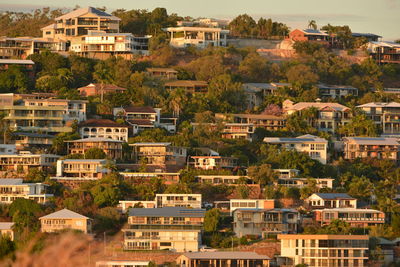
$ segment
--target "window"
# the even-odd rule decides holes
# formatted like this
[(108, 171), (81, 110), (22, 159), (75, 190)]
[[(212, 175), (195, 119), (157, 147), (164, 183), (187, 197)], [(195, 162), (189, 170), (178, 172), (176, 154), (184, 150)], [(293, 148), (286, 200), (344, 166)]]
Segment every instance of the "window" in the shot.
[(160, 246), (171, 246), (171, 242), (160, 242)]

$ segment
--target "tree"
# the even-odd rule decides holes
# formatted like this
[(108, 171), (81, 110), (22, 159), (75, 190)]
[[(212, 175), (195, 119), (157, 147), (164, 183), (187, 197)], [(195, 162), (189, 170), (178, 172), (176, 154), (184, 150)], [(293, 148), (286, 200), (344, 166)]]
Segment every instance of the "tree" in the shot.
[(105, 84), (110, 83), (112, 83), (112, 74), (111, 70), (104, 61), (100, 61), (99, 63), (95, 65), (94, 71), (93, 75), (96, 81), (101, 83), (100, 94), (101, 92), (101, 102), (103, 102), (104, 94), (104, 88)]
[(317, 30), (318, 26), (317, 28), (317, 24), (315, 20), (310, 20), (308, 23), (308, 28), (311, 29)]
[(270, 66), (267, 60), (258, 53), (256, 52), (252, 52), (247, 55), (239, 64), (239, 72), (242, 76), (245, 81), (250, 82), (265, 82), (270, 80), (269, 74), (270, 72)]
[(86, 159), (105, 159), (107, 157), (106, 153), (102, 149), (95, 147), (89, 149), (85, 152), (84, 157)]
[(205, 215), (204, 222), (204, 230), (207, 232), (216, 232), (218, 228), (220, 221), (220, 212), (218, 209), (214, 208), (209, 210), (208, 210)]
[(358, 114), (360, 115), (353, 116), (350, 122), (347, 124), (340, 127), (338, 132), (346, 136), (369, 136), (373, 137), (378, 135), (378, 132), (376, 124), (371, 120), (367, 118), (365, 114)]
[(66, 155), (67, 153), (67, 145), (66, 141), (75, 140), (80, 138), (80, 135), (76, 132), (72, 132), (68, 133), (61, 133), (57, 134), (53, 141), (52, 145), (51, 150), (54, 154), (61, 155)]
[(370, 180), (364, 176), (360, 176), (362, 177), (354, 177), (349, 184), (348, 188), (349, 186), (348, 194), (356, 198), (365, 200), (369, 200), (371, 196), (373, 193), (374, 186)]
[(269, 184), (277, 180), (277, 173), (275, 172), (270, 164), (262, 164), (258, 166), (250, 166), (248, 169), (248, 176), (254, 180), (254, 181), (262, 186), (268, 185)]
[(288, 82), (292, 83), (293, 86), (299, 88), (309, 87), (317, 82), (319, 78), (317, 74), (315, 74), (309, 66), (303, 64), (299, 64), (289, 68), (286, 74)]
[(254, 33), (254, 31), (256, 27), (256, 23), (254, 19), (250, 16), (246, 14), (242, 14), (233, 19), (229, 24), (230, 33), (232, 36), (244, 38), (242, 37), (252, 37)]
[(14, 229), (18, 236), (24, 241), (30, 236), (40, 230), (40, 223), (38, 219), (38, 215), (43, 211), (41, 207), (36, 201), (21, 198), (17, 198), (19, 199), (14, 200), (10, 206), (9, 213), (14, 223)]
[(3, 235), (1, 235), (0, 238), (0, 260), (1, 260), (13, 253), (15, 251), (16, 247), (15, 243), (11, 240), (9, 236)]
[(323, 228), (327, 235), (328, 234), (341, 235), (345, 235), (350, 234), (350, 230), (351, 230), (350, 224), (344, 221), (339, 219), (335, 219), (330, 222), (330, 224)]

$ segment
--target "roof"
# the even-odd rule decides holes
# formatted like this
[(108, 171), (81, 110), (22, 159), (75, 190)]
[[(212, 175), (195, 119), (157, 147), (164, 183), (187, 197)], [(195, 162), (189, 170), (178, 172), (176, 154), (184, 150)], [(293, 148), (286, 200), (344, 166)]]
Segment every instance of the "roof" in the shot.
[(0, 59), (0, 64), (14, 64), (29, 65), (33, 65), (35, 64), (32, 60), (28, 60), (12, 59)]
[(230, 116), (238, 118), (245, 118), (262, 119), (276, 119), (283, 120), (286, 118), (282, 116), (278, 116), (266, 114), (230, 114), (216, 113), (215, 116)]
[(130, 107), (125, 107), (124, 110), (125, 112), (134, 113), (150, 113), (155, 114), (157, 113), (155, 109), (154, 108), (149, 106), (138, 107), (132, 106), (128, 106)]
[(346, 142), (353, 143), (361, 145), (393, 145), (397, 146), (400, 145), (397, 138), (393, 138), (375, 137), (346, 137), (342, 139)]
[(54, 135), (44, 134), (37, 133), (25, 132), (17, 132), (13, 133), (13, 135), (18, 136), (24, 136), (36, 138), (55, 138), (55, 136)]
[(179, 72), (172, 68), (147, 68), (146, 70), (149, 72), (170, 72), (177, 73)]
[(132, 146), (169, 146), (172, 144), (168, 142), (137, 142), (139, 143), (129, 144)]
[(330, 212), (334, 211), (341, 212), (357, 212), (378, 213), (382, 213), (382, 212), (377, 210), (371, 209), (366, 209), (348, 208), (333, 208), (329, 209), (328, 208), (324, 209), (319, 209), (314, 211), (325, 211)]
[(129, 210), (129, 216), (150, 216), (171, 217), (190, 217), (201, 218), (205, 216), (205, 210), (203, 209), (196, 209), (177, 207), (163, 207), (161, 208), (133, 208)]
[(382, 36), (371, 33), (357, 33), (353, 32), (352, 35), (354, 37), (365, 37), (369, 38), (367, 37), (377, 38), (381, 38)]
[(315, 29), (302, 29), (304, 30), (299, 30), (301, 31), (308, 35), (319, 35), (328, 36), (328, 34), (319, 30)]
[(21, 178), (1, 178), (0, 181), (0, 185), (19, 185), (23, 183), (23, 179)]
[(154, 125), (151, 120), (147, 119), (130, 119), (132, 120), (127, 120), (127, 122), (133, 125), (146, 126), (154, 126)]
[(338, 103), (328, 102), (299, 102), (290, 107), (289, 110), (301, 110), (313, 107), (318, 109), (321, 110), (327, 108), (331, 108), (337, 111), (343, 111), (350, 110), (349, 108), (345, 106)]
[(110, 84), (103, 84), (103, 85), (99, 83), (91, 83), (86, 86), (78, 88), (79, 91), (83, 90), (87, 88), (95, 88), (97, 90), (101, 90), (102, 87), (102, 85), (104, 90), (127, 90), (126, 88), (120, 87), (116, 85)]
[(98, 163), (100, 164), (105, 163), (108, 161), (105, 159), (64, 159), (60, 161), (63, 161), (65, 163), (82, 163), (80, 162), (89, 163)]
[(270, 260), (270, 258), (269, 257), (264, 255), (260, 255), (254, 252), (231, 251), (230, 251), (218, 251), (214, 252), (195, 252), (183, 253), (183, 255), (191, 259), (217, 259), (236, 260), (245, 259), (253, 260), (257, 259), (258, 260)]
[(180, 27), (169, 27), (164, 30), (166, 30), (170, 32), (175, 31), (196, 31), (213, 32), (229, 32), (228, 30), (224, 30), (220, 28), (201, 27), (194, 27), (186, 26), (182, 26)]
[(11, 230), (14, 224), (14, 222), (0, 222), (0, 230)]
[(165, 83), (165, 86), (176, 87), (189, 87), (200, 86), (204, 86), (204, 87), (208, 86), (208, 83), (206, 81), (202, 81), (184, 80), (176, 80), (178, 81), (173, 81)]
[(39, 218), (40, 219), (90, 219), (87, 217), (72, 211), (65, 208), (61, 210), (55, 212)]
[(333, 89), (350, 90), (358, 90), (358, 89), (352, 86), (344, 85), (328, 85), (326, 84), (320, 83), (317, 85), (319, 89)]
[(308, 135), (305, 135), (299, 136), (295, 138), (277, 137), (265, 137), (263, 142), (275, 144), (296, 143), (316, 142), (318, 143), (325, 143), (329, 142), (325, 139), (315, 136), (307, 134)]
[(81, 122), (79, 125), (79, 127), (109, 127), (128, 128), (128, 126), (121, 124), (111, 120), (105, 119), (91, 119)]
[(80, 8), (63, 15), (54, 19), (57, 20), (55, 21), (60, 20), (74, 18), (90, 13), (94, 14), (99, 17), (104, 18), (108, 18), (114, 20), (120, 20), (119, 18), (114, 16), (110, 14), (95, 8), (91, 7), (88, 7), (84, 8)]
[(398, 43), (386, 41), (373, 41), (368, 43), (374, 45), (378, 46), (387, 47), (396, 48), (400, 48), (400, 44)]
[(94, 138), (85, 138), (76, 140), (64, 141), (67, 142), (73, 143), (80, 142), (110, 142), (119, 143), (123, 143), (123, 141), (107, 138), (100, 138), (96, 137)]
[(389, 108), (400, 108), (400, 103), (394, 102), (371, 102), (362, 105), (356, 106), (359, 108), (368, 108), (372, 107), (377, 108), (383, 107), (382, 108), (388, 107)]
[(352, 197), (345, 193), (313, 193), (323, 199), (333, 199), (331, 200), (338, 199), (356, 199)]

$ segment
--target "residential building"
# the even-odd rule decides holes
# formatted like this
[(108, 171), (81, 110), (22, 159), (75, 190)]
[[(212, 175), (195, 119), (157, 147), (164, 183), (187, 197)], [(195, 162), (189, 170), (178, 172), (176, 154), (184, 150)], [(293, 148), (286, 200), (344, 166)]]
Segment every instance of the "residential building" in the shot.
[(117, 86), (112, 84), (91, 83), (86, 86), (78, 88), (80, 95), (85, 97), (92, 96), (99, 96), (102, 94), (104, 95), (112, 93), (126, 93), (127, 89), (122, 87)]
[(269, 137), (264, 138), (264, 142), (270, 144), (274, 145), (278, 145), (286, 149), (291, 149), (295, 150), (299, 152), (305, 153), (313, 159), (320, 161), (322, 164), (326, 164), (328, 160), (328, 156), (327, 152), (328, 142), (326, 139), (320, 138), (316, 136), (310, 135), (302, 135), (304, 136), (299, 136), (295, 138), (291, 138)]
[(377, 210), (369, 209), (345, 208), (331, 208), (333, 209), (328, 209), (314, 210), (314, 220), (322, 225), (328, 225), (333, 220), (338, 219), (344, 221), (348, 223), (353, 227), (361, 227), (359, 228), (366, 227), (376, 225), (385, 224), (385, 213)]
[(344, 125), (350, 122), (351, 116), (351, 109), (338, 103), (334, 103), (328, 102), (329, 103), (319, 102), (300, 102), (295, 104), (289, 100), (285, 100), (283, 103), (283, 109), (286, 114), (290, 115), (296, 112), (303, 112), (308, 109), (313, 108), (317, 111), (316, 118), (310, 120), (310, 124), (314, 127), (320, 131), (324, 131), (334, 133), (336, 133), (340, 126)]
[(176, 207), (165, 207), (161, 208), (150, 208), (152, 209), (137, 208), (129, 209), (128, 226), (122, 230), (124, 233), (124, 250), (158, 250), (166, 249), (179, 252), (188, 251), (198, 251), (201, 244), (201, 232), (205, 214), (205, 210), (201, 209), (196, 209)]
[(378, 40), (382, 38), (383, 37), (378, 35), (370, 33), (358, 33), (352, 32), (352, 37), (357, 38), (364, 38), (366, 41), (371, 42), (375, 42), (380, 41)]
[(305, 201), (311, 209), (337, 208), (357, 208), (357, 199), (354, 198), (345, 193), (315, 193), (308, 197)]
[(30, 148), (48, 149), (52, 146), (54, 137), (56, 136), (53, 135), (37, 133), (25, 132), (14, 132), (13, 135), (15, 138), (15, 145), (18, 151), (19, 150), (27, 150), (32, 149)]
[[(18, 66), (22, 68), (28, 75), (31, 79), (33, 79), (35, 75), (35, 64), (32, 60), (12, 59), (1, 59), (1, 55), (0, 58), (0, 72), (3, 71), (5, 71), (9, 69), (13, 66)], [(0, 50), (1, 52), (1, 47)]]
[(147, 165), (170, 165), (185, 166), (186, 163), (187, 149), (183, 147), (172, 146), (171, 143), (135, 143), (129, 145), (133, 147), (133, 160), (135, 164), (140, 164), (144, 163)]
[(257, 209), (257, 210), (270, 209), (274, 209), (275, 207), (275, 200), (273, 199), (231, 199), (229, 200), (230, 206), (230, 214), (232, 215), (235, 210), (239, 209), (244, 210), (244, 209), (248, 210), (252, 210)]
[(376, 42), (369, 42), (367, 45), (367, 50), (369, 53), (371, 58), (377, 62), (379, 64), (385, 64), (389, 63), (398, 64), (400, 63), (400, 44), (394, 42), (382, 41), (378, 41)]
[(102, 260), (96, 262), (96, 267), (145, 267), (149, 266), (150, 262), (151, 261), (145, 261), (127, 260)]
[(400, 144), (397, 138), (370, 137), (369, 137), (343, 137), (344, 147), (344, 158), (348, 160), (353, 160), (359, 158), (364, 158), (387, 159), (398, 161), (400, 158)]
[(138, 184), (147, 183), (153, 178), (158, 178), (160, 179), (167, 185), (179, 183), (180, 179), (180, 173), (178, 172), (170, 172), (172, 173), (164, 172), (131, 172), (123, 171), (125, 172), (120, 172), (120, 173), (126, 181), (134, 184)]
[(66, 230), (68, 229), (81, 231), (86, 234), (91, 233), (92, 227), (92, 220), (87, 217), (72, 211), (64, 208), (64, 209), (55, 212), (39, 218), (41, 225), (41, 232), (51, 233)]
[(262, 128), (269, 131), (275, 131), (284, 130), (286, 123), (286, 118), (283, 116), (279, 116), (263, 114), (226, 114), (216, 113), (215, 115), (216, 119), (221, 119), (227, 122), (233, 123), (239, 125), (251, 125), (255, 128)]
[(120, 200), (118, 206), (122, 213), (126, 213), (132, 208), (147, 208), (145, 209), (152, 208), (156, 208), (156, 201), (152, 200), (147, 201), (139, 200)]
[(107, 174), (112, 171), (106, 167), (110, 161), (103, 159), (64, 159), (57, 161), (56, 177), (52, 177), (52, 179), (63, 180), (96, 180), (100, 179)]
[(242, 175), (220, 175), (216, 174), (214, 175), (200, 175), (196, 176), (197, 181), (200, 183), (210, 184), (215, 185), (219, 185), (223, 184), (228, 185), (238, 185), (239, 183), (244, 181), (246, 184), (250, 184), (254, 183), (254, 181), (250, 179), (250, 177)]
[(368, 119), (374, 121), (379, 128), (382, 129), (382, 135), (389, 136), (400, 136), (400, 103), (394, 102), (387, 102), (389, 103), (381, 102), (370, 102), (372, 103), (367, 103), (356, 107), (364, 111)]
[(277, 236), (281, 243), (281, 261), (278, 261), (278, 266), (294, 266), (300, 264), (305, 264), (310, 267), (331, 266), (356, 266), (360, 267), (367, 266), (366, 263), (368, 259), (369, 236), (365, 235), (318, 235), (286, 234), (281, 234)]
[(238, 167), (238, 163), (237, 161), (238, 159), (233, 157), (213, 156), (191, 156), (189, 160), (191, 161), (189, 163), (193, 168), (198, 169), (207, 170), (228, 169), (234, 169)]
[(316, 187), (321, 188), (333, 188), (333, 183), (334, 179), (330, 178), (303, 178), (295, 177), (293, 178), (278, 178), (278, 180), (276, 184), (281, 186), (290, 187), (302, 188), (309, 185), (309, 182), (315, 182)]
[(33, 154), (27, 151), (20, 151), (20, 154), (0, 154), (0, 170), (10, 170), (28, 172), (29, 169), (34, 168), (43, 169), (47, 169), (54, 165), (60, 156), (51, 154)]
[(146, 71), (147, 75), (150, 75), (148, 76), (167, 80), (177, 80), (178, 71), (172, 68), (147, 68)]
[(206, 81), (188, 80), (177, 80), (175, 81), (170, 81), (165, 83), (164, 85), (166, 90), (170, 90), (181, 89), (191, 95), (193, 94), (202, 93), (207, 93), (208, 91), (208, 84)]
[[(221, 137), (223, 138), (230, 139), (244, 139), (250, 141), (252, 141), (253, 134), (255, 129), (254, 124), (248, 123), (232, 123), (222, 122), (221, 124), (213, 123), (191, 123), (194, 129), (197, 127), (201, 126), (205, 126), (213, 130), (222, 132), (221, 133)], [(219, 128), (224, 127), (221, 129)]]
[(49, 99), (37, 99), (31, 98), (18, 100), (19, 96), (14, 94), (0, 94), (0, 104), (4, 102), (4, 105), (0, 105), (0, 110), (5, 112), (6, 115), (4, 119), (9, 127), (13, 130), (27, 132), (40, 132), (50, 133), (71, 132), (73, 120), (80, 122), (86, 120), (86, 105), (87, 101), (81, 100)]
[(108, 33), (104, 31), (93, 30), (89, 30), (87, 34), (77, 38), (73, 38), (71, 42), (70, 51), (80, 56), (98, 59), (106, 59), (110, 57), (122, 57), (127, 60), (131, 60), (135, 54), (145, 55), (149, 54), (148, 44), (151, 36), (135, 36), (131, 33)]
[(193, 252), (185, 253), (178, 257), (176, 263), (181, 267), (214, 266), (233, 267), (237, 266), (268, 267), (270, 262), (270, 258), (264, 255), (260, 255), (254, 252), (232, 251), (220, 251), (216, 252)]
[(42, 28), (42, 34), (43, 38), (59, 39), (71, 41), (75, 37), (87, 35), (89, 31), (94, 30), (100, 31), (104, 31), (108, 33), (119, 33), (119, 18), (98, 9), (91, 7), (87, 7), (85, 8), (80, 8), (56, 18), (55, 19), (55, 23)]
[(14, 222), (0, 222), (0, 232), (2, 237), (7, 236), (11, 239), (10, 240), (14, 241), (14, 232), (13, 228), (14, 226)]
[(30, 199), (42, 204), (46, 203), (50, 197), (53, 197), (53, 194), (46, 193), (48, 185), (41, 183), (23, 183), (23, 179), (17, 178), (10, 179), (0, 178), (0, 202), (6, 204), (11, 204), (15, 200), (19, 198)]
[(111, 159), (122, 159), (123, 154), (122, 151), (122, 147), (123, 141), (107, 138), (98, 138), (88, 138), (80, 139), (76, 140), (66, 141), (68, 149), (68, 154), (85, 154), (88, 149), (95, 148), (99, 148), (103, 150), (107, 157)]
[(170, 46), (178, 48), (183, 48), (193, 46), (199, 48), (207, 48), (208, 46), (223, 47), (227, 45), (227, 35), (229, 34), (229, 30), (224, 30), (220, 28), (196, 27), (184, 27), (170, 27), (165, 29), (168, 33), (170, 37)]
[(237, 237), (250, 236), (255, 236), (265, 238), (270, 234), (291, 233), (297, 233), (300, 216), (296, 210), (292, 209), (242, 209), (238, 208), (233, 213), (233, 230)]
[(84, 139), (89, 138), (104, 138), (122, 141), (124, 142), (128, 142), (128, 134), (129, 126), (115, 122), (111, 120), (105, 119), (91, 119), (80, 123), (78, 126), (79, 128), (79, 132), (80, 136)]
[(275, 172), (278, 173), (278, 178), (283, 179), (294, 178), (299, 177), (300, 171), (297, 169), (274, 169)]
[(157, 208), (168, 207), (188, 207), (196, 209), (200, 209), (202, 205), (202, 195), (200, 194), (156, 194), (156, 198), (155, 199)]
[(14, 144), (0, 144), (0, 154), (16, 154), (17, 152), (16, 145)]
[(328, 42), (330, 39), (330, 35), (322, 31), (315, 29), (293, 29), (289, 34), (289, 39), (293, 40), (294, 41), (313, 41)]
[(280, 89), (287, 88), (291, 89), (292, 85), (289, 83), (281, 83), (274, 82), (270, 83), (243, 83), (243, 89), (246, 96), (247, 109), (252, 109), (256, 107), (259, 107), (264, 102), (265, 96), (270, 95), (275, 95)]
[(349, 96), (358, 96), (358, 89), (354, 87), (350, 86), (336, 85), (330, 85), (322, 84), (322, 83), (317, 85), (318, 89), (319, 89), (319, 93), (321, 97), (325, 97), (337, 99)]

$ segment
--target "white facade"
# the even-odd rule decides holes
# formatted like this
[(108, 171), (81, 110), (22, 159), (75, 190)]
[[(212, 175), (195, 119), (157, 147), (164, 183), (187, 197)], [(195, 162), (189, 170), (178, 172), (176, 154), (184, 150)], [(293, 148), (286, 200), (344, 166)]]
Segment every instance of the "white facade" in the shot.
[(186, 207), (197, 208), (201, 208), (202, 200), (202, 195), (200, 194), (156, 194), (156, 200), (155, 198), (157, 208), (168, 207)]
[(237, 209), (273, 209), (275, 206), (275, 200), (273, 199), (230, 199), (230, 214), (231, 214)]
[(309, 204), (310, 207), (315, 208), (325, 207), (326, 208), (357, 208), (357, 199), (353, 198), (346, 194), (340, 193), (314, 193), (304, 201)]
[(47, 185), (40, 183), (23, 183), (23, 179), (17, 178), (19, 179), (0, 179), (0, 203), (9, 204), (15, 200), (19, 198), (29, 199), (34, 200), (41, 204), (46, 203), (49, 197), (53, 197), (53, 194), (47, 194), (46, 189)]
[(194, 27), (170, 27), (165, 30), (170, 34), (170, 45), (177, 48), (183, 48), (187, 47), (194, 46), (198, 48), (205, 48), (209, 46), (209, 45), (218, 47), (227, 45), (227, 36), (230, 32), (227, 30), (223, 30), (220, 28)]
[(103, 159), (66, 159), (62, 160), (58, 160), (57, 163), (56, 177), (52, 177), (52, 179), (62, 179), (81, 180), (79, 179), (88, 180), (97, 180), (102, 178), (106, 174), (111, 172), (111, 170), (105, 167), (108, 161)]

